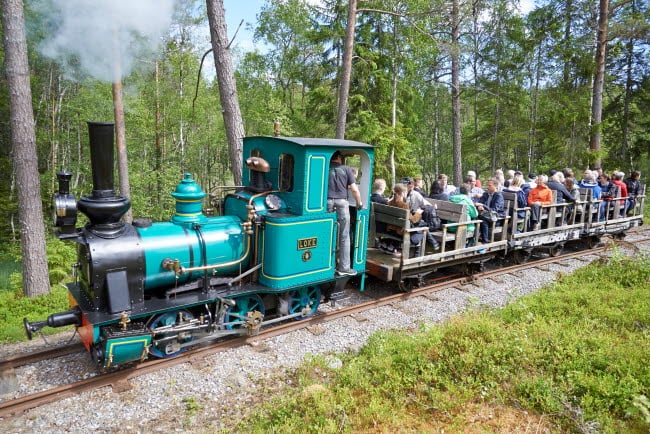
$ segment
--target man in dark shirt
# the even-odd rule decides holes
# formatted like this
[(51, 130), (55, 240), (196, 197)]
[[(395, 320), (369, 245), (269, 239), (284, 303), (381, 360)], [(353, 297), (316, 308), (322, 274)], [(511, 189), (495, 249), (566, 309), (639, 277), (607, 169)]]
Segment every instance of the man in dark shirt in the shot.
[(357, 204), (357, 209), (363, 209), (363, 205), (358, 187), (356, 183), (355, 174), (351, 167), (343, 165), (342, 154), (336, 150), (331, 159), (329, 173), (328, 192), (327, 207), (329, 212), (336, 210), (339, 226), (338, 263), (336, 274), (340, 276), (352, 276), (356, 275), (356, 271), (351, 269), (350, 256), (350, 214), (348, 196), (348, 188)]
[(490, 225), (492, 221), (492, 216), (487, 213), (492, 212), (496, 218), (505, 218), (504, 201), (503, 195), (498, 190), (498, 180), (495, 178), (490, 178), (487, 182), (486, 190), (475, 204), (479, 213), (478, 219), (481, 219), (480, 230), (480, 237), (479, 241), (485, 243), (489, 242), (488, 234)]
[(552, 190), (557, 191), (556, 196), (556, 203), (565, 203), (563, 202), (575, 203), (575, 199), (562, 182), (560, 172), (555, 172), (550, 178), (546, 185)]

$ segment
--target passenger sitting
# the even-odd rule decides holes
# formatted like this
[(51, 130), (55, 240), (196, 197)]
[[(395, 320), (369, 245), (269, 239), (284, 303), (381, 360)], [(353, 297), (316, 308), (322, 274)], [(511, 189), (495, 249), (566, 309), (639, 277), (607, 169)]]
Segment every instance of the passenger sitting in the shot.
[[(591, 195), (592, 201), (599, 201), (601, 194), (601, 189), (596, 180), (597, 176), (597, 172), (586, 169), (583, 174), (583, 178), (578, 185), (581, 188), (585, 188), (591, 190)], [(595, 213), (598, 207), (594, 207), (593, 209), (589, 209), (590, 205), (586, 205), (586, 209), (585, 212), (591, 213)]]
[(530, 190), (527, 201), (529, 206), (531, 207), (531, 226), (535, 227), (539, 225), (541, 217), (541, 207), (544, 205), (551, 205), (553, 202), (552, 191), (546, 184), (548, 177), (542, 174), (537, 177), (536, 182), (536, 186)]
[(625, 198), (624, 200), (618, 201), (621, 207), (620, 212), (620, 216), (624, 216), (626, 207), (626, 200), (628, 197), (628, 192), (626, 184), (623, 181), (624, 173), (620, 171), (615, 171), (612, 175), (611, 182), (619, 187), (618, 193), (619, 191), (618, 197)]
[(376, 178), (373, 184), (373, 188), (370, 200), (372, 202), (384, 204), (388, 204), (388, 198), (384, 197), (384, 193), (386, 188), (386, 181), (380, 178)]
[[(475, 206), (473, 201), (469, 198), (469, 193), (471, 189), (471, 186), (467, 184), (464, 184), (458, 187), (458, 193), (450, 197), (451, 202), (459, 204), (466, 205), (466, 211), (468, 220), (475, 220), (478, 215), (478, 211)], [(469, 238), (469, 234), (474, 232), (476, 226), (472, 223), (466, 226), (466, 228)], [(456, 228), (457, 227), (453, 226), (447, 229), (451, 232), (456, 232)]]
[(449, 196), (450, 196), (456, 192), (456, 188), (455, 186), (448, 183), (448, 176), (445, 174), (439, 174), (438, 177), (437, 181), (441, 183), (444, 192)]
[(583, 211), (583, 206), (577, 204), (580, 200), (580, 193), (578, 185), (576, 183), (574, 178), (565, 178), (564, 183), (565, 188), (569, 191), (571, 195), (574, 199), (574, 203), (576, 208), (576, 213), (581, 214)]
[(469, 196), (473, 202), (476, 202), (484, 193), (483, 189), (478, 186), (477, 180), (475, 176), (468, 174), (465, 179), (465, 183), (469, 188)]
[(448, 201), (449, 199), (449, 195), (445, 192), (443, 187), (440, 181), (434, 181), (431, 185), (430, 191), (429, 198), (439, 200), (443, 200)]
[(640, 176), (640, 172), (636, 170), (631, 172), (630, 176), (623, 181), (626, 185), (628, 193), (628, 198), (626, 208), (626, 212), (628, 215), (633, 214), (636, 204), (636, 200), (637, 196), (641, 194), (641, 184), (639, 180)]
[(490, 224), (493, 222), (492, 215), (496, 218), (505, 218), (504, 201), (503, 195), (497, 190), (499, 184), (497, 178), (491, 178), (487, 180), (486, 190), (479, 200), (475, 204), (476, 207), (479, 213), (478, 217), (481, 221), (480, 228), (480, 233), (479, 242), (488, 243), (489, 241), (488, 233)]
[(413, 178), (413, 190), (417, 192), (424, 197), (426, 194), (424, 193), (423, 186), (423, 181), (421, 177), (417, 177)]
[[(407, 188), (402, 184), (398, 184), (393, 187), (393, 196), (388, 205), (394, 206), (399, 208), (408, 209), (410, 210), (409, 219), (412, 227), (418, 227), (420, 224), (424, 210), (423, 208), (411, 209), (407, 201)], [(412, 232), (410, 235), (410, 243), (416, 247), (415, 256), (419, 256), (421, 252), (421, 245), (424, 238), (422, 232)], [(436, 249), (440, 246), (437, 241), (429, 231), (427, 234), (427, 242)], [(403, 235), (403, 229), (391, 225), (387, 225), (387, 232), (393, 231), (399, 235)]]
[(601, 189), (601, 196), (602, 202), (600, 203), (599, 214), (599, 221), (605, 221), (610, 209), (612, 209), (612, 200), (618, 196), (618, 189), (616, 185), (612, 183), (608, 175), (604, 173), (598, 177), (599, 185)]
[[(509, 186), (502, 191), (515, 193), (517, 197), (517, 226), (515, 229), (516, 233), (523, 231), (526, 217), (526, 212), (524, 209), (527, 205), (527, 195), (522, 188), (524, 181), (523, 176), (521, 172), (515, 172), (513, 178), (510, 182)], [(511, 211), (514, 216), (514, 207)]]
[(563, 203), (565, 202), (574, 203), (576, 199), (572, 195), (571, 193), (562, 182), (563, 175), (562, 172), (557, 172), (552, 175), (546, 185), (552, 190), (557, 191), (556, 203)]

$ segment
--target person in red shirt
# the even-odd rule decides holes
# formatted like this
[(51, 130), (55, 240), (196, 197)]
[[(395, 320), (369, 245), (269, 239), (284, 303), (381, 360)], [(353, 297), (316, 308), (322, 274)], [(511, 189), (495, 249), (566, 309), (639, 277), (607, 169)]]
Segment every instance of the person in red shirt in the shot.
[(539, 175), (537, 178), (535, 187), (531, 189), (528, 195), (528, 204), (531, 208), (531, 224), (534, 225), (538, 224), (542, 205), (549, 205), (553, 203), (552, 191), (546, 184), (549, 178), (545, 175)]
[[(620, 188), (620, 197), (624, 198), (628, 198), (628, 194), (627, 185), (623, 181), (624, 177), (624, 173), (619, 171), (615, 171), (612, 176), (612, 182)], [(625, 213), (625, 206), (626, 200), (624, 199), (619, 202), (621, 206), (621, 210), (620, 214), (622, 217)]]

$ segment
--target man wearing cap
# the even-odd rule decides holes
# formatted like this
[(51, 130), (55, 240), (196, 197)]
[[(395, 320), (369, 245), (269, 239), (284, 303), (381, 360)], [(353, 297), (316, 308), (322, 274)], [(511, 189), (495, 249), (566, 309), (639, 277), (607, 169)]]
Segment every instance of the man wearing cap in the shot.
[(340, 276), (352, 276), (356, 275), (356, 271), (351, 269), (350, 260), (350, 214), (348, 196), (349, 189), (357, 205), (357, 209), (362, 210), (363, 206), (359, 190), (356, 182), (354, 170), (351, 167), (343, 165), (342, 154), (337, 150), (331, 158), (329, 174), (327, 208), (328, 212), (332, 212), (336, 209), (339, 226), (338, 263), (336, 274)]
[(401, 183), (405, 184), (407, 188), (407, 194), (406, 201), (408, 204), (411, 212), (414, 213), (420, 210), (420, 213), (428, 203), (425, 200), (422, 194), (419, 193), (415, 188), (415, 182), (413, 178), (407, 177), (403, 177)]
[(477, 202), (479, 198), (483, 195), (484, 192), (482, 188), (478, 186), (477, 181), (475, 175), (467, 175), (465, 179), (465, 184), (467, 184), (470, 188), (469, 196), (473, 202)]

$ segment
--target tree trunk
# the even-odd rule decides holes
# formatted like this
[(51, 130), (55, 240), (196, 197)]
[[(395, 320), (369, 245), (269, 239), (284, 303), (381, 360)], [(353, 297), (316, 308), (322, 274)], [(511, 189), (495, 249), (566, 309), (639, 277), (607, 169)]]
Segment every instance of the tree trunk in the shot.
[(10, 97), (10, 122), (14, 164), (16, 176), (19, 210), (19, 223), (21, 235), (23, 291), (29, 297), (48, 293), (50, 288), (45, 245), (45, 234), (41, 201), (40, 180), (39, 176), (29, 71), (22, 0), (2, 0), (2, 17), (4, 37), (5, 61), (5, 68)]
[[(130, 199), (130, 186), (128, 170), (128, 158), (125, 135), (125, 128), (124, 109), (122, 97), (122, 80), (117, 77), (112, 85), (114, 107), (117, 159), (120, 195)], [(126, 223), (132, 223), (132, 210), (130, 209), (124, 214), (123, 219)]]
[(340, 139), (344, 139), (345, 135), (347, 116), (349, 91), (351, 78), (352, 64), (352, 60), (356, 22), (356, 18), (357, 0), (349, 0), (348, 20), (346, 28), (346, 32), (341, 79), (339, 87), (338, 109), (336, 131), (335, 138)]
[(161, 113), (160, 106), (159, 83), (159, 64), (157, 60), (155, 62), (155, 129), (155, 158), (156, 180), (156, 204), (161, 205), (161, 196), (163, 173), (161, 136)]
[[(605, 69), (605, 62), (607, 43), (607, 34), (609, 7), (609, 0), (600, 0), (599, 8), (598, 29), (595, 60), (596, 68), (594, 78), (592, 98), (592, 118), (590, 142), (590, 151), (597, 153), (601, 148), (601, 139), (602, 105), (603, 92)], [(601, 163), (601, 157), (597, 156), (593, 167), (600, 167)]]
[(236, 84), (228, 40), (223, 0), (206, 0), (208, 17), (210, 25), (211, 38), (223, 117), (229, 148), (230, 161), (235, 185), (242, 185), (242, 155), (244, 128), (238, 98)]
[(460, 83), (460, 56), (459, 31), (460, 21), (459, 0), (453, 0), (452, 5), (452, 43), (451, 52), (452, 68), (451, 72), (452, 78), (451, 90), (452, 98), (452, 116), (453, 138), (453, 172), (454, 184), (458, 186), (463, 182), (462, 173), (462, 153), (461, 130)]
[[(630, 137), (630, 109), (632, 98), (632, 93), (634, 85), (633, 70), (634, 46), (634, 41), (631, 37), (626, 45), (625, 63), (626, 65), (626, 74), (625, 93), (622, 124), (622, 133), (620, 157), (620, 161), (622, 165), (626, 163), (628, 146)], [(634, 170), (631, 160), (630, 163), (630, 170)]]

